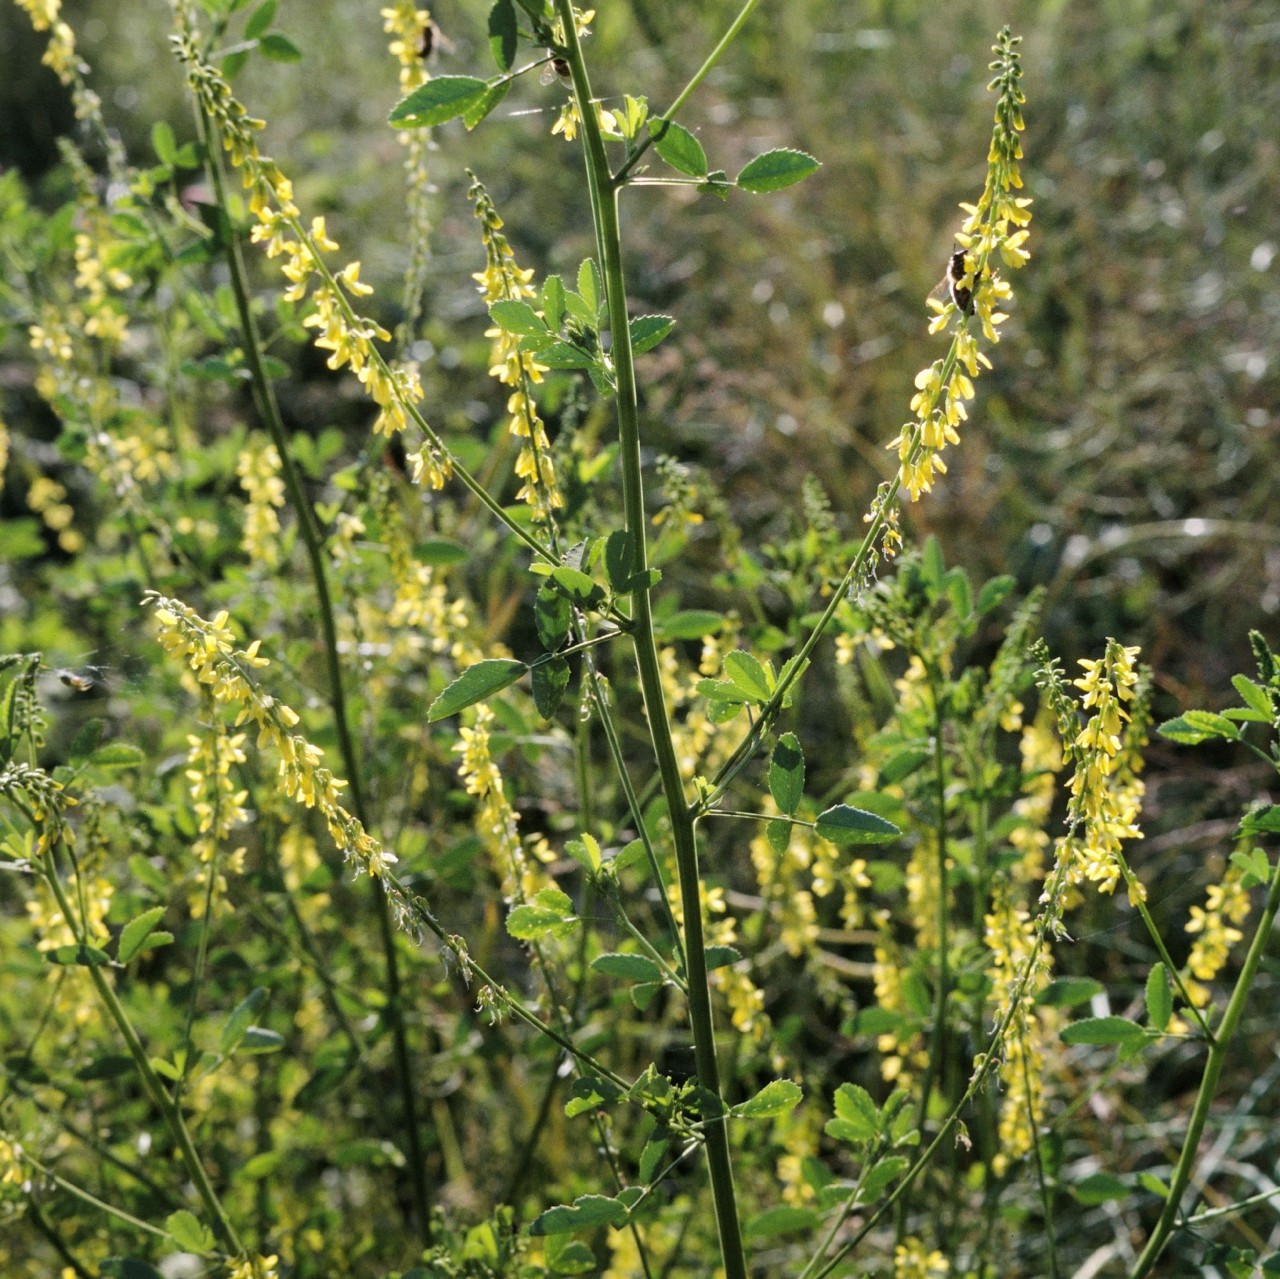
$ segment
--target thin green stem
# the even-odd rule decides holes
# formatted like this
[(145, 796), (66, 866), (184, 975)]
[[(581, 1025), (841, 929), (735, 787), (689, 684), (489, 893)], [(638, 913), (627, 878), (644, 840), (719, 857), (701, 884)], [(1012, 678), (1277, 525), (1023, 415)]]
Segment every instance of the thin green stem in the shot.
[[(312, 577), (328, 680), (328, 702), (348, 783), (353, 813), (367, 831), (371, 826), (364, 798), (363, 776), (348, 718), (342, 666), (321, 531), (291, 451), (272, 385), (264, 364), (261, 338), (252, 310), (247, 273), (237, 237), (227, 225), (225, 254), (243, 337), (245, 355), (259, 412), (276, 448), (289, 500), (296, 516)], [(387, 984), (386, 1020), (391, 1030), (419, 1238), (426, 1247), (432, 1240), (431, 1206), (404, 1011), (404, 998), (397, 952), (397, 937), (385, 889), (378, 877), (371, 877)], [(229, 208), (217, 132), (202, 106), (199, 117), (217, 203), (224, 212)]]
[[(1116, 856), (1129, 892), (1129, 897), (1143, 920), (1148, 933), (1184, 1003), (1185, 1007), (1200, 1027), (1207, 1041), (1213, 1044), (1214, 1034), (1203, 1014), (1187, 990), (1179, 969), (1169, 954), (1164, 941), (1147, 906), (1142, 886), (1130, 868), (1122, 852), (1117, 849)], [(1163, 1031), (1165, 1027), (1152, 1027), (1156, 1030)]]
[[(127, 1013), (100, 967), (88, 966), (86, 970), (107, 1012), (123, 1039), (148, 1096), (161, 1115), (176, 1145), (183, 1164), (189, 1175), (219, 1237), (230, 1251), (239, 1254), (243, 1248), (234, 1226), (214, 1190), (184, 1122), (180, 1108), (173, 1102), (151, 1064), (147, 1053)], [(89, 945), (88, 935), (78, 921), (83, 918), (71, 905), (54, 864), (54, 850), (50, 849), (44, 862), (45, 878), (63, 913), (63, 917), (76, 932), (78, 943)]]
[[(915, 1126), (923, 1135), (933, 1088), (943, 1071), (945, 1048), (945, 1018), (950, 978), (948, 963), (948, 929), (946, 787), (946, 766), (943, 733), (943, 712), (936, 671), (930, 670), (930, 683), (934, 712), (934, 785), (937, 814), (935, 836), (937, 848), (936, 869), (938, 880), (937, 925), (938, 968), (927, 1064), (922, 1082)], [(904, 1226), (909, 1198), (904, 1195), (899, 1208), (899, 1234)]]
[[(699, 1084), (717, 1098), (722, 1098), (706, 959), (696, 835), (679, 768), (662, 684), (649, 589), (637, 392), (626, 302), (617, 190), (609, 176), (608, 163), (570, 0), (556, 0), (580, 116), (589, 187), (606, 291), (615, 377), (625, 524), (634, 541), (636, 587), (632, 593), (633, 642), (640, 684), (672, 831), (683, 912), (688, 1004)], [(719, 1122), (708, 1127), (706, 1138), (709, 1172), (726, 1279), (746, 1279), (747, 1271), (726, 1126)]]
[(1263, 957), (1280, 904), (1280, 863), (1279, 859), (1271, 875), (1265, 907), (1256, 928), (1242, 968), (1209, 1049), (1205, 1069), (1161, 1215), (1131, 1271), (1128, 1279), (1141, 1279), (1150, 1272), (1176, 1226), (1182, 1200), (1194, 1170), (1200, 1141), (1230, 1044), (1244, 1010), (1248, 995)]
[[(656, 121), (660, 123), (668, 122), (674, 118), (720, 59), (746, 22), (760, 0), (747, 0), (743, 8), (726, 31), (724, 35), (678, 95)], [(620, 183), (633, 168), (651, 144), (654, 138), (650, 134), (640, 144), (616, 175), (615, 181)]]

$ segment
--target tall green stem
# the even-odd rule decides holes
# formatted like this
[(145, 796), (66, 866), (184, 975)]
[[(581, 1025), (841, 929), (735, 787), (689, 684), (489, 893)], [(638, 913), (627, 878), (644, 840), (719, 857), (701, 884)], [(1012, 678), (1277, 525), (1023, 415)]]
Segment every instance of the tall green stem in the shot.
[(1129, 1279), (1139, 1279), (1148, 1274), (1163, 1250), (1176, 1225), (1183, 1198), (1195, 1166), (1202, 1134), (1225, 1060), (1264, 952), (1270, 940), (1275, 919), (1280, 907), (1280, 864), (1279, 860), (1272, 872), (1266, 903), (1241, 971), (1208, 1052), (1208, 1058), (1182, 1147), (1160, 1218), (1130, 1273)]
[[(647, 559), (637, 395), (623, 272), (617, 186), (611, 176), (569, 0), (556, 0), (556, 11), (564, 28), (565, 46), (581, 120), (588, 181), (607, 297), (611, 350), (616, 380), (621, 473), (626, 527), (634, 539), (636, 588), (631, 595), (635, 658), (653, 745), (671, 825), (682, 905), (689, 1012), (699, 1084), (718, 1099), (721, 1095), (705, 949), (695, 825), (681, 778), (664, 696), (647, 579)], [(747, 1271), (725, 1122), (715, 1120), (705, 1129), (708, 1165), (726, 1279), (746, 1279)]]
[[(348, 719), (344, 682), (321, 530), (292, 456), (274, 392), (263, 362), (261, 340), (251, 306), (247, 275), (238, 240), (227, 226), (225, 251), (244, 341), (244, 350), (259, 411), (277, 450), (288, 497), (296, 515), (313, 582), (328, 678), (328, 700), (349, 789), (352, 811), (366, 830), (370, 824), (364, 797), (362, 774)], [(432, 1243), (431, 1206), (404, 1013), (404, 998), (396, 947), (397, 939), (385, 888), (379, 878), (371, 876), (387, 982), (387, 1020), (392, 1036), (419, 1237), (425, 1247)], [(199, 119), (210, 160), (208, 167), (220, 209), (228, 209), (221, 155), (209, 121), (202, 108)]]

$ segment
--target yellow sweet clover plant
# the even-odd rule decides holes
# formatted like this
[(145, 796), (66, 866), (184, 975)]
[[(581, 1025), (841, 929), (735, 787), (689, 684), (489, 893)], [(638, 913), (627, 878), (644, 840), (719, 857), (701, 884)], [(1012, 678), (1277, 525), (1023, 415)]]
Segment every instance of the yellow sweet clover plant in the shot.
[[(50, 231), (47, 278), (27, 272), (11, 294), (35, 389), (66, 431), (57, 462), (19, 436), (3, 450), (17, 493), (63, 558), (77, 609), (138, 624), (137, 597), (168, 662), (99, 681), (24, 652), (0, 659), (0, 846), (19, 887), (17, 982), (46, 998), (0, 1097), (0, 1269), (25, 1277), (56, 1256), (75, 1275), (101, 1270), (126, 1236), (138, 1266), (181, 1252), (235, 1279), (387, 1271), (540, 1278), (558, 1273), (831, 1275), (851, 1265), (901, 1276), (989, 1276), (1026, 1246), (1018, 1222), (1040, 1213), (1050, 1274), (1065, 1213), (1059, 1143), (1084, 1054), (1118, 1044), (1127, 1064), (1175, 1038), (1204, 1050), (1203, 1082), (1132, 1276), (1150, 1273), (1178, 1224), (1218, 1082), (1280, 898), (1262, 843), (1277, 827), (1268, 808), (1251, 813), (1174, 940), (1158, 928), (1137, 853), (1151, 690), (1130, 647), (1113, 641), (1070, 682), (1042, 646), (1029, 656), (1041, 600), (1022, 605), (988, 650), (1011, 580), (974, 587), (933, 542), (907, 553), (897, 503), (937, 488), (1008, 315), (1010, 272), (1028, 261), (1019, 42), (1005, 30), (995, 48), (996, 119), (983, 192), (965, 211), (932, 333), (950, 332), (949, 351), (922, 371), (859, 546), (815, 487), (804, 493), (802, 531), (754, 564), (710, 478), (652, 450), (635, 360), (669, 333), (672, 317), (631, 314), (618, 209), (669, 168), (684, 194), (747, 199), (808, 176), (817, 161), (780, 147), (728, 178), (678, 117), (757, 5), (751, 0), (665, 114), (639, 96), (595, 97), (583, 45), (595, 15), (561, 0), (497, 0), (486, 31), (498, 76), (437, 74), (438, 27), (412, 3), (380, 10), (399, 91), (406, 188), (405, 303), (393, 317), (333, 239), (328, 211), (307, 211), (230, 82), (238, 59), (272, 45), (270, 0), (245, 18), (206, 4), (212, 39), (180, 0), (175, 45), (199, 111), (205, 154), (155, 134), (160, 167), (131, 171), (107, 127), (59, 5), (22, 2), (81, 118), (104, 139), (112, 186), (69, 159), (75, 207)], [(508, 439), (472, 470), (475, 443), (429, 424), (424, 408), (439, 371), (418, 367), (434, 231), (430, 128), (460, 114), (470, 128), (541, 66), (570, 94), (551, 129), (584, 152), (595, 247), (571, 283), (520, 264), (486, 187), (471, 177), (488, 348)], [(1150, 932), (1144, 1018), (1071, 1015), (1079, 1000), (1133, 992), (1072, 985), (1071, 928), (1119, 897)], [(358, 438), (284, 428), (269, 356), (305, 334), (364, 401)], [(1258, 679), (1236, 684), (1247, 705), (1162, 727), (1173, 741), (1244, 741), (1239, 724), (1276, 724), (1280, 679), (1260, 637)], [(714, 524), (733, 568), (715, 583), (733, 611), (677, 601), (683, 554)], [(217, 216), (200, 223), (170, 184), (204, 160)], [(241, 239), (281, 266), (271, 307), (253, 293)], [(617, 421), (609, 452), (596, 457), (603, 413), (576, 439), (587, 382)], [(819, 711), (844, 751), (806, 762), (801, 744)], [(129, 399), (120, 370), (155, 357), (157, 394)], [(181, 286), (190, 302), (172, 316), (153, 301)], [(223, 161), (241, 174), (249, 216), (222, 174)], [(666, 493), (655, 513), (647, 465)], [(226, 386), (203, 395), (195, 369)]]

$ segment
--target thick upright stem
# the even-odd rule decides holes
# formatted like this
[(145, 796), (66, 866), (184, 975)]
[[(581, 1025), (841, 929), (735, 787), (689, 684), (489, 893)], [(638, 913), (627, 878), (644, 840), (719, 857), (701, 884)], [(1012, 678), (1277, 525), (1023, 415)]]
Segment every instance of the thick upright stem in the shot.
[[(718, 1099), (721, 1095), (706, 958), (696, 838), (693, 818), (680, 775), (662, 683), (647, 580), (647, 558), (637, 397), (622, 261), (617, 188), (611, 177), (569, 0), (556, 0), (556, 11), (561, 21), (582, 127), (588, 179), (607, 299), (612, 358), (616, 381), (621, 470), (626, 528), (634, 538), (636, 587), (631, 596), (635, 658), (655, 755), (672, 830), (683, 915), (689, 1012), (699, 1084)], [(726, 1279), (746, 1279), (747, 1270), (735, 1194), (726, 1124), (716, 1117), (706, 1127), (706, 1151)]]

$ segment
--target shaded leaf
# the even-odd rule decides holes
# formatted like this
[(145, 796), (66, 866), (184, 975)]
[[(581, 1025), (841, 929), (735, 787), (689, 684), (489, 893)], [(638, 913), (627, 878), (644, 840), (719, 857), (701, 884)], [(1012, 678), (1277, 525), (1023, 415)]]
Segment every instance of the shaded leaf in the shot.
[(644, 315), (628, 321), (633, 355), (639, 355), (651, 350), (659, 344), (670, 332), (676, 323), (673, 317), (662, 315)]
[(662, 971), (654, 961), (644, 955), (629, 953), (607, 953), (596, 957), (591, 963), (591, 967), (604, 975), (628, 981), (639, 982), (660, 982), (663, 977)]
[(889, 842), (899, 837), (902, 832), (896, 825), (877, 815), (843, 804), (828, 809), (819, 816), (816, 825), (817, 834), (840, 846), (855, 844), (875, 844)]
[(584, 1230), (604, 1225), (618, 1227), (625, 1223), (628, 1215), (626, 1207), (615, 1199), (596, 1195), (585, 1195), (575, 1200), (572, 1206), (562, 1205), (551, 1208), (539, 1215), (529, 1226), (529, 1235), (542, 1236)]
[(282, 63), (290, 63), (302, 60), (303, 55), (301, 50), (286, 36), (276, 33), (271, 33), (262, 37), (259, 43), (259, 47), (264, 55), (271, 61)]
[(238, 1004), (225, 1023), (219, 1041), (218, 1052), (224, 1056), (233, 1052), (245, 1035), (255, 1015), (266, 999), (268, 991), (263, 987), (256, 987)]
[(762, 1212), (749, 1220), (743, 1228), (749, 1238), (764, 1239), (801, 1231), (811, 1231), (821, 1223), (821, 1215), (813, 1209), (786, 1205), (778, 1205)]
[(488, 38), (490, 50), (498, 69), (503, 72), (510, 71), (517, 51), (518, 35), (517, 20), (512, 0), (496, 0), (488, 15)]
[(1149, 1025), (1152, 1029), (1162, 1031), (1166, 1029), (1171, 1018), (1173, 1009), (1172, 989), (1170, 980), (1163, 962), (1158, 962), (1153, 967), (1147, 979), (1145, 990), (1145, 1002)]
[(563, 702), (570, 684), (571, 672), (568, 660), (562, 656), (557, 655), (548, 660), (535, 663), (531, 669), (531, 690), (536, 709), (543, 719), (549, 721), (553, 719)]
[(1101, 982), (1091, 978), (1059, 978), (1050, 982), (1038, 996), (1036, 1002), (1042, 1006), (1059, 1007), (1071, 1007), (1081, 1004), (1104, 992), (1105, 988)]
[(605, 546), (605, 570), (607, 579), (614, 591), (620, 593), (628, 590), (634, 567), (636, 546), (634, 535), (628, 530), (616, 530), (608, 535)]
[(1128, 1197), (1132, 1192), (1132, 1186), (1116, 1177), (1105, 1173), (1096, 1173), (1087, 1177), (1072, 1187), (1073, 1194), (1083, 1204), (1092, 1206)]
[(684, 610), (675, 613), (664, 619), (655, 619), (655, 630), (658, 638), (665, 640), (696, 640), (718, 633), (724, 624), (724, 615), (706, 610)]
[(427, 722), (437, 722), (504, 689), (520, 678), (528, 668), (526, 664), (512, 659), (486, 659), (469, 667), (449, 685), (432, 704), (428, 711)]
[(1132, 1043), (1146, 1039), (1142, 1028), (1130, 1020), (1116, 1016), (1083, 1019), (1068, 1026), (1061, 1033), (1062, 1040), (1069, 1044), (1110, 1045)]
[(780, 811), (790, 817), (795, 814), (803, 797), (805, 774), (805, 760), (799, 741), (794, 733), (789, 732), (780, 736), (772, 754), (768, 772), (768, 783), (771, 794)]

